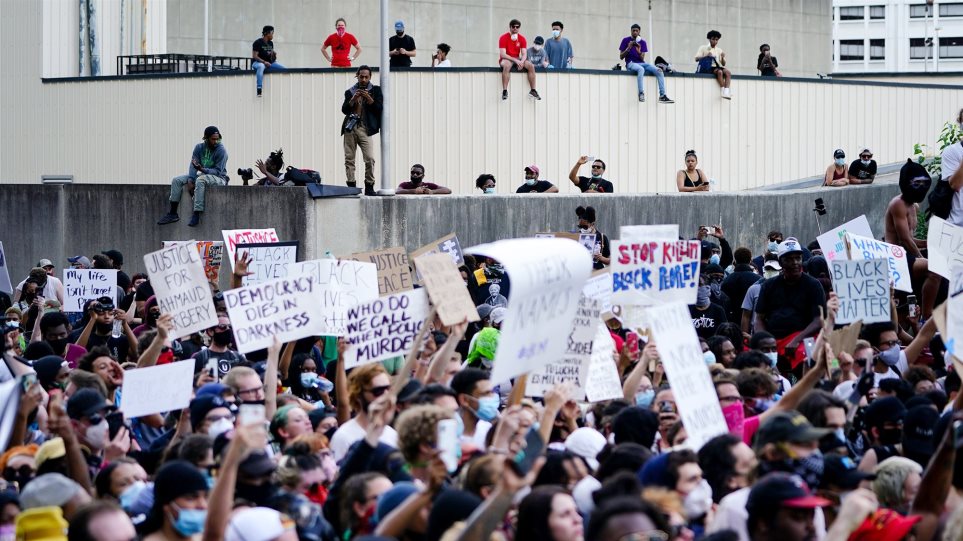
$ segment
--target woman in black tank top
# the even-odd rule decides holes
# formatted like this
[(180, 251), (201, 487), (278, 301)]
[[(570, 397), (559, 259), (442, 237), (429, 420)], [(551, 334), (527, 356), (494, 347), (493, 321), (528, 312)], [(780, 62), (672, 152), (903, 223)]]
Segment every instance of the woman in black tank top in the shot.
[(685, 155), (685, 160), (686, 168), (682, 169), (677, 172), (677, 187), (679, 192), (700, 192), (709, 190), (709, 184), (702, 170), (697, 168), (698, 160), (697, 156), (694, 150), (688, 150)]

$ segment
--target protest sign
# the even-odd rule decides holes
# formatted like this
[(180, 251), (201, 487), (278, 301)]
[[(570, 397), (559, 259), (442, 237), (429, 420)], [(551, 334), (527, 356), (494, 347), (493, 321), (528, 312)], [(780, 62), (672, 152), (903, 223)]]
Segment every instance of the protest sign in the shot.
[(679, 228), (678, 224), (666, 224), (662, 225), (640, 225), (624, 226), (620, 227), (620, 239), (624, 241), (646, 241), (657, 240), (674, 241), (679, 239)]
[(237, 248), (237, 244), (267, 243), (276, 243), (280, 241), (274, 227), (267, 229), (250, 229), (222, 230), (225, 248), (230, 266), (232, 269), (236, 256)]
[(838, 259), (831, 262), (831, 275), (834, 291), (838, 297), (840, 306), (836, 319), (836, 324), (846, 324), (861, 320), (866, 324), (890, 321), (889, 266), (886, 259), (871, 259), (854, 261)]
[(716, 392), (686, 305), (682, 303), (671, 303), (648, 308), (652, 336), (657, 346), (665, 372), (676, 396), (685, 398), (675, 401), (688, 436), (687, 445), (697, 451), (711, 438), (728, 432), (728, 428), (720, 407)]
[(139, 368), (125, 371), (122, 388), (120, 409), (127, 419), (131, 419), (153, 414), (183, 409), (189, 405), (193, 391), (194, 361), (189, 360), (144, 368)]
[(217, 325), (218, 320), (211, 292), (195, 242), (187, 241), (145, 255), (143, 259), (160, 310), (173, 316), (173, 327), (169, 334), (172, 339), (181, 338)]
[(429, 310), (428, 298), (424, 288), (383, 297), (348, 308), (347, 313), (346, 339), (348, 346), (345, 356), (345, 368), (349, 369), (359, 365), (407, 355), (414, 346), (413, 342), (422, 326)]
[[(219, 270), (221, 265), (224, 246), (224, 241), (195, 241), (199, 255), (201, 259), (207, 281), (217, 285), (219, 278)], [(163, 247), (166, 248), (178, 243), (178, 241), (163, 241)]]
[(224, 291), (224, 298), (231, 321), (237, 350), (243, 354), (270, 346), (275, 336), (283, 343), (310, 336), (322, 335), (324, 328), (322, 305), (318, 301), (319, 293), (311, 274), (290, 272), (287, 277)]
[(588, 250), (590, 254), (600, 253), (601, 249), (601, 242), (597, 242), (598, 236), (593, 233), (579, 233), (578, 241), (582, 246)]
[(870, 238), (848, 233), (846, 239), (849, 251), (848, 259), (855, 260), (883, 259), (887, 260), (890, 274), (889, 283), (899, 290), (912, 293), (911, 275), (905, 250), (900, 246), (883, 242)]
[(437, 307), (438, 315), (444, 325), (453, 325), (466, 321), (472, 322), (479, 320), (478, 313), (459, 272), (450, 258), (445, 258), (446, 254), (431, 253), (422, 255), (414, 259), (416, 269), (420, 272), (425, 288), (433, 304)]
[(408, 255), (403, 247), (393, 247), (376, 251), (355, 253), (342, 259), (344, 259), (374, 263), (376, 265), (379, 295), (384, 296), (405, 291), (411, 290), (413, 286), (412, 276), (410, 272)]
[(116, 299), (117, 270), (95, 269), (64, 269), (64, 312), (82, 312), (86, 301), (105, 296)]
[(0, 242), (0, 292), (11, 294), (15, 293), (10, 280), (7, 262), (2, 242)]
[(347, 317), (347, 309), (357, 304), (378, 298), (378, 291), (376, 266), (372, 263), (345, 260), (327, 259), (310, 260), (287, 265), (289, 275), (305, 274), (311, 277), (314, 285), (314, 301), (318, 306), (321, 317), (320, 330), (317, 334), (328, 336), (342, 336), (346, 333)]
[[(19, 407), (24, 384), (23, 379), (28, 376), (23, 375), (15, 378), (12, 377), (0, 383), (0, 445), (6, 448), (11, 444), (10, 440), (19, 417)], [(4, 362), (3, 369), (7, 369)], [(14, 442), (18, 445), (23, 442)]]
[(952, 270), (958, 266), (963, 266), (963, 229), (935, 216), (930, 219), (928, 226), (927, 245), (928, 270), (937, 274), (949, 280), (953, 279)]
[(831, 261), (837, 259), (847, 259), (846, 240), (846, 234), (850, 233), (864, 237), (873, 238), (873, 234), (865, 215), (861, 215), (817, 237), (817, 241), (827, 261)]
[(611, 301), (612, 295), (612, 273), (607, 269), (594, 271), (583, 287), (582, 294), (589, 298), (597, 300), (600, 304), (599, 308), (601, 313), (611, 311), (612, 307)]
[(581, 397), (584, 393), (589, 366), (589, 361), (593, 354), (593, 342), (600, 319), (600, 304), (596, 299), (587, 297), (584, 293), (580, 297), (578, 307), (568, 336), (566, 349), (558, 361), (550, 362), (530, 372), (526, 388), (526, 396), (541, 397), (557, 384), (570, 380), (577, 390), (575, 394)]
[(492, 258), (501, 263), (511, 281), (511, 296), (502, 325), (491, 378), (493, 384), (503, 383), (520, 374), (533, 371), (545, 364), (559, 359), (565, 352), (566, 342), (558, 339), (559, 329), (570, 329), (577, 309), (582, 289), (592, 270), (592, 257), (579, 245), (563, 239), (542, 239), (524, 238), (500, 241), (471, 248), (469, 253)]
[[(944, 336), (943, 340), (947, 351), (956, 362), (963, 359), (963, 266), (955, 266), (953, 274), (953, 279), (949, 282), (948, 297), (945, 303), (945, 333), (941, 331), (941, 336)], [(962, 342), (956, 342), (958, 338)]]
[(615, 240), (613, 244), (611, 269), (613, 278), (613, 291), (612, 302), (616, 304), (648, 306), (670, 302), (695, 303), (699, 281), (701, 246), (700, 241), (675, 241), (645, 240), (633, 241)]
[(447, 253), (457, 268), (464, 265), (464, 261), (463, 252), (459, 240), (455, 234), (451, 233), (416, 250), (411, 253), (410, 259), (413, 260), (419, 256), (432, 253)]
[(585, 395), (587, 401), (592, 402), (623, 398), (623, 393), (621, 381), (614, 357), (615, 345), (606, 323), (598, 322), (590, 356), (585, 384)]
[(297, 262), (298, 241), (283, 241), (285, 242), (240, 244), (236, 246), (237, 253), (247, 253), (250, 259), (247, 270), (253, 274), (243, 277), (241, 285), (249, 285), (287, 276), (287, 265)]

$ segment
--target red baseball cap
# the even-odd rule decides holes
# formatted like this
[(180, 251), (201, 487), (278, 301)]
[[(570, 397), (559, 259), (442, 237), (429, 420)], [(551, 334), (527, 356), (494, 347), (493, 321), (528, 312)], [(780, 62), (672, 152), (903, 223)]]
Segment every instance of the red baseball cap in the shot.
[(539, 168), (535, 165), (530, 165), (526, 167), (525, 168), (526, 171), (530, 171), (536, 175), (536, 177), (538, 176), (540, 172)]
[(921, 520), (922, 516), (903, 516), (891, 509), (880, 509), (866, 518), (863, 522), (849, 537), (849, 541), (899, 541), (905, 538), (915, 524)]

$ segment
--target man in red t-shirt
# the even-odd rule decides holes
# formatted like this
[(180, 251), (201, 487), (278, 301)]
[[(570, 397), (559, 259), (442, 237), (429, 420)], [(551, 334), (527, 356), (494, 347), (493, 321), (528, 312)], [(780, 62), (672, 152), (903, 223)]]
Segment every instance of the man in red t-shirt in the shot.
[[(358, 40), (351, 34), (346, 32), (346, 21), (342, 18), (336, 19), (336, 32), (328, 36), (324, 42), (321, 49), (322, 53), (326, 60), (330, 62), (331, 67), (351, 67), (351, 61), (357, 58), (361, 54), (361, 50)], [(349, 56), (351, 46), (355, 47), (355, 53), (353, 57)], [(328, 46), (332, 49), (330, 55), (327, 50)]]
[(502, 99), (506, 100), (508, 96), (507, 90), (511, 71), (526, 71), (530, 89), (529, 96), (536, 100), (542, 100), (535, 89), (535, 66), (527, 58), (527, 41), (519, 32), (521, 22), (513, 18), (509, 24), (510, 31), (499, 38), (499, 64), (502, 69), (502, 82), (503, 88)]

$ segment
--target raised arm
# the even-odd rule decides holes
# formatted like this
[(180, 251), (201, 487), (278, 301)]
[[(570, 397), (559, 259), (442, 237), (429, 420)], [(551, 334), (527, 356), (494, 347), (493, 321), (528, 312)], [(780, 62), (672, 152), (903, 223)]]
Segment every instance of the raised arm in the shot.
[(345, 365), (344, 354), (347, 348), (347, 342), (339, 338), (337, 344), (337, 354), (335, 380), (335, 393), (337, 398), (336, 415), (339, 426), (349, 421), (351, 417), (351, 407), (348, 400), (348, 386)]
[(167, 339), (169, 331), (172, 327), (173, 316), (167, 312), (157, 319), (157, 332), (150, 345), (138, 359), (137, 364), (137, 368), (143, 368), (155, 365)]
[(219, 541), (224, 538), (224, 533), (227, 527), (233, 507), (233, 497), (236, 486), (238, 469), (241, 462), (251, 451), (262, 448), (266, 445), (267, 439), (263, 424), (257, 423), (237, 428), (230, 443), (224, 460), (219, 470), (217, 479), (209, 495), (207, 513), (202, 541)]
[(573, 167), (569, 175), (569, 179), (577, 188), (579, 184), (578, 173), (581, 166), (587, 163), (589, 157), (585, 156), (581, 156)]
[(265, 418), (272, 419), (276, 411), (277, 407), (278, 368), (281, 345), (279, 339), (275, 336), (273, 342), (268, 348), (264, 383), (265, 387)]

